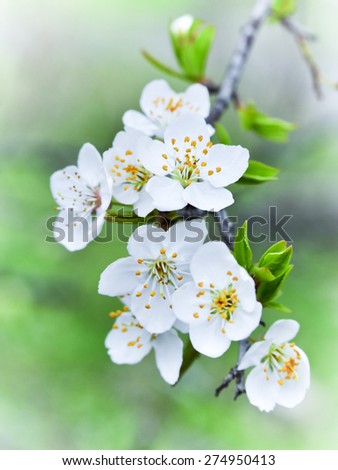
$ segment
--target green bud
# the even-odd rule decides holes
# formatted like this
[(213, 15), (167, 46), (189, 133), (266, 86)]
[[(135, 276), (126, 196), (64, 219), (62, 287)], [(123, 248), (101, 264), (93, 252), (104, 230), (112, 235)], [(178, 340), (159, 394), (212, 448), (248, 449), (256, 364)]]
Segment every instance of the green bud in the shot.
[(174, 20), (170, 25), (170, 35), (175, 55), (179, 65), (185, 74), (189, 77), (200, 82), (204, 77), (206, 64), (211, 46), (213, 42), (215, 33), (215, 28), (211, 25), (206, 24), (201, 20), (195, 19), (190, 15), (185, 15)]

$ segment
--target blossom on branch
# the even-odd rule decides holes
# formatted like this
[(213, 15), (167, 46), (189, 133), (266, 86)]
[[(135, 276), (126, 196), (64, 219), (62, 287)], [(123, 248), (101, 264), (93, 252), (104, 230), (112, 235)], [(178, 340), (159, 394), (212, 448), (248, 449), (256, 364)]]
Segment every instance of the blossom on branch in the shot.
[(152, 175), (141, 163), (137, 155), (137, 147), (139, 142), (144, 136), (142, 132), (132, 129), (128, 129), (118, 133), (114, 139), (112, 148), (104, 152), (103, 157), (105, 166), (113, 181), (113, 197), (120, 203), (133, 205), (135, 213), (142, 217), (148, 215), (154, 208), (151, 196), (145, 190), (145, 186)]
[(50, 181), (51, 192), (58, 205), (59, 215), (54, 226), (55, 232), (55, 236), (63, 233), (62, 239), (58, 240), (63, 245), (70, 251), (74, 251), (82, 249), (99, 234), (103, 226), (105, 213), (111, 201), (111, 190), (112, 183), (103, 164), (101, 156), (93, 145), (86, 143), (80, 150), (78, 158), (77, 166), (69, 166), (52, 174)]
[(261, 317), (262, 307), (256, 299), (256, 294), (254, 282), (245, 269), (239, 266), (229, 250), (223, 242), (208, 242), (198, 249), (191, 262), (190, 268), (193, 281), (187, 283), (175, 292), (173, 296), (173, 303), (175, 314), (181, 320), (189, 324), (189, 333), (191, 342), (195, 349), (201, 353), (210, 357), (219, 357), (228, 349), (232, 340), (238, 341), (247, 338), (258, 325)]
[(191, 279), (189, 265), (195, 250), (204, 242), (207, 232), (204, 220), (197, 219), (191, 221), (179, 222), (166, 231), (155, 226), (145, 225), (136, 229), (130, 237), (128, 244), (129, 257), (120, 259), (109, 265), (101, 275), (99, 286), (99, 294), (111, 296), (117, 296), (131, 294), (131, 310), (143, 327), (151, 333), (162, 333), (171, 329), (176, 320), (172, 306), (172, 293), (179, 287)]
[(299, 325), (295, 320), (278, 320), (269, 329), (265, 335), (265, 340), (254, 343), (244, 356), (239, 365), (239, 370), (243, 370), (250, 367), (254, 367), (246, 379), (246, 393), (251, 404), (258, 407), (262, 411), (270, 412), (274, 409), (276, 404), (289, 408), (293, 408), (297, 405), (304, 399), (306, 392), (310, 385), (310, 368), (308, 359), (305, 353), (297, 346), (293, 343), (288, 342), (298, 333)]
[(249, 152), (240, 146), (229, 146), (221, 144), (213, 145), (210, 139), (207, 124), (203, 118), (193, 113), (185, 113), (173, 121), (166, 129), (163, 142), (146, 138), (140, 141), (138, 152), (141, 163), (152, 173), (156, 175), (150, 179), (146, 186), (147, 191), (153, 199), (154, 206), (161, 211), (179, 210), (189, 204), (202, 210), (213, 211), (218, 211), (230, 205), (234, 202), (231, 192), (224, 187), (237, 181), (244, 173), (248, 166)]
[[(159, 138), (163, 138), (166, 127), (178, 116), (185, 112), (193, 112), (205, 118), (209, 115), (210, 107), (210, 98), (208, 90), (204, 85), (198, 84), (194, 84), (188, 87), (186, 91), (182, 93), (177, 93), (173, 91), (165, 80), (154, 80), (145, 86), (140, 99), (140, 106), (144, 114), (134, 110), (130, 110), (125, 113), (123, 117), (123, 122), (126, 128), (131, 128), (136, 129), (149, 136), (154, 136)], [(213, 128), (209, 125), (209, 133), (213, 134)]]
[(117, 317), (112, 329), (106, 338), (105, 345), (108, 349), (108, 353), (112, 361), (117, 364), (135, 364), (140, 362), (153, 348), (155, 353), (155, 360), (160, 373), (163, 379), (168, 383), (172, 385), (179, 379), (179, 373), (183, 358), (183, 343), (174, 329), (169, 330), (162, 334), (152, 334), (145, 330), (126, 306), (123, 311), (112, 312), (111, 316)]

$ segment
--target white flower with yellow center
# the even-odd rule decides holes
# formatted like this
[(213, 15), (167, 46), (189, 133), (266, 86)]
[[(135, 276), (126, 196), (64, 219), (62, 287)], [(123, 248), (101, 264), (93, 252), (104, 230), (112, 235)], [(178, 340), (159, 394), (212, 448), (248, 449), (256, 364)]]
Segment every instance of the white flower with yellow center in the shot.
[(204, 220), (193, 220), (185, 222), (179, 222), (166, 231), (154, 226), (146, 225), (137, 228), (130, 237), (128, 244), (129, 257), (120, 259), (108, 266), (101, 276), (99, 284), (99, 293), (104, 295), (117, 296), (131, 293), (131, 310), (143, 327), (151, 333), (162, 333), (171, 329), (176, 319), (172, 306), (172, 295), (174, 291), (190, 279), (189, 265), (194, 252), (204, 241), (207, 234), (206, 226)]
[(128, 307), (125, 307), (123, 311), (112, 312), (111, 317), (117, 317), (112, 329), (106, 338), (105, 345), (108, 349), (108, 353), (112, 361), (117, 364), (135, 364), (140, 362), (153, 348), (155, 355), (155, 361), (162, 378), (168, 383), (172, 385), (177, 382), (183, 358), (183, 343), (174, 328), (161, 334), (152, 334), (145, 330), (132, 313), (128, 311)]
[(144, 134), (134, 129), (128, 129), (118, 133), (115, 138), (112, 147), (103, 154), (104, 164), (113, 181), (113, 196), (120, 203), (133, 205), (136, 213), (140, 216), (145, 216), (151, 212), (154, 208), (151, 197), (145, 190), (145, 186), (152, 175), (141, 163), (137, 155), (137, 147), (138, 143), (144, 136)]
[(142, 140), (138, 149), (141, 162), (150, 172), (156, 175), (150, 179), (146, 186), (147, 191), (153, 199), (155, 207), (162, 211), (180, 210), (188, 204), (203, 210), (212, 211), (218, 211), (230, 205), (234, 202), (231, 192), (224, 187), (237, 181), (244, 173), (248, 166), (249, 152), (240, 146), (228, 146), (221, 144), (213, 145), (210, 140), (207, 126), (203, 118), (193, 113), (186, 113), (176, 119), (169, 126), (165, 132), (164, 143), (148, 138)]
[[(190, 85), (184, 93), (177, 93), (173, 91), (165, 80), (154, 80), (145, 86), (142, 93), (140, 101), (140, 106), (144, 114), (134, 110), (130, 110), (125, 113), (123, 119), (124, 127), (136, 129), (149, 136), (154, 136), (162, 139), (166, 128), (171, 122), (174, 119), (181, 114), (189, 111), (197, 114), (204, 118), (208, 116), (210, 109), (210, 99), (208, 89), (204, 86), (200, 84)], [(213, 128), (209, 125), (209, 133), (213, 133)]]
[(210, 357), (219, 357), (228, 349), (232, 340), (238, 341), (247, 338), (258, 325), (261, 317), (262, 309), (261, 303), (257, 302), (254, 282), (245, 269), (239, 266), (224, 243), (215, 241), (207, 243), (198, 249), (192, 259), (190, 267), (193, 282), (188, 282), (174, 293), (173, 298), (174, 312), (179, 319), (190, 325), (189, 330), (190, 339), (194, 348), (201, 353)]
[(101, 156), (92, 144), (86, 143), (80, 150), (78, 158), (77, 166), (69, 166), (52, 174), (50, 181), (51, 191), (60, 211), (59, 216), (54, 225), (56, 239), (70, 251), (74, 251), (82, 249), (99, 234), (103, 226), (105, 213), (111, 201), (112, 193), (111, 191), (112, 181), (103, 165)]
[(254, 367), (246, 379), (246, 394), (251, 404), (257, 407), (262, 411), (270, 412), (274, 409), (276, 404), (289, 408), (295, 407), (304, 399), (306, 392), (310, 385), (310, 368), (308, 359), (305, 353), (297, 346), (293, 343), (288, 342), (298, 333), (299, 325), (296, 321), (290, 320), (278, 320), (268, 330), (263, 341), (255, 342), (244, 356), (239, 366), (240, 371), (250, 367)]

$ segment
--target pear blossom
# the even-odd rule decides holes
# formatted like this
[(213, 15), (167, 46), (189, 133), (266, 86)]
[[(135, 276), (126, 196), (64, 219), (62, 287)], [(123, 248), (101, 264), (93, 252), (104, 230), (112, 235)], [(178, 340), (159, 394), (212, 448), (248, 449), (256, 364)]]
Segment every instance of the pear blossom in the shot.
[(160, 373), (163, 379), (171, 385), (177, 382), (181, 365), (183, 360), (183, 343), (174, 328), (161, 334), (152, 334), (145, 330), (126, 305), (122, 311), (112, 312), (111, 316), (116, 318), (113, 328), (109, 333), (105, 341), (105, 345), (108, 349), (108, 353), (112, 361), (117, 364), (135, 364), (140, 362), (153, 349), (155, 353), (155, 360)]
[(171, 227), (168, 231), (149, 225), (141, 226), (134, 231), (129, 240), (127, 248), (130, 256), (116, 261), (109, 265), (101, 275), (99, 283), (99, 294), (111, 296), (117, 296), (131, 294), (131, 310), (141, 325), (151, 333), (162, 333), (171, 329), (176, 320), (172, 306), (172, 295), (175, 289), (191, 279), (189, 268), (190, 261), (195, 251), (205, 240), (207, 234), (206, 223), (199, 218), (191, 221), (179, 222)]
[(308, 359), (304, 351), (294, 344), (289, 342), (297, 333), (299, 329), (299, 324), (293, 320), (278, 320), (268, 330), (263, 341), (255, 342), (246, 353), (239, 365), (239, 370), (243, 370), (250, 367), (253, 367), (246, 380), (246, 394), (251, 404), (257, 407), (262, 411), (270, 412), (274, 409), (276, 404), (289, 408), (293, 408), (297, 405), (304, 399), (306, 392), (310, 385), (310, 368)]
[(138, 143), (144, 134), (139, 131), (132, 129), (128, 129), (118, 133), (115, 138), (112, 147), (103, 154), (104, 164), (113, 181), (112, 193), (114, 198), (120, 203), (133, 205), (136, 214), (143, 217), (150, 213), (154, 208), (151, 196), (145, 190), (145, 186), (152, 175), (141, 163), (137, 155), (137, 147)]
[[(81, 148), (78, 157), (77, 166), (68, 166), (63, 169), (53, 173), (50, 179), (50, 186), (52, 194), (58, 205), (59, 215), (54, 226), (54, 235), (56, 239), (70, 251), (81, 250), (100, 233), (104, 222), (105, 213), (111, 201), (112, 191), (111, 187), (112, 183), (103, 164), (101, 156), (94, 146), (89, 143), (85, 143)], [(60, 233), (62, 233), (62, 239), (59, 240)]]
[(170, 27), (170, 31), (174, 34), (176, 35), (183, 34), (187, 33), (190, 29), (194, 22), (194, 19), (192, 15), (188, 14), (182, 16), (177, 18), (171, 23)]
[(193, 281), (188, 282), (178, 289), (173, 295), (173, 305), (175, 314), (180, 320), (189, 324), (189, 333), (191, 342), (194, 348), (201, 353), (210, 357), (219, 357), (227, 350), (233, 340), (237, 341), (248, 337), (258, 325), (261, 317), (262, 309), (261, 303), (257, 302), (254, 282), (245, 269), (238, 265), (227, 246), (221, 242), (214, 241), (206, 243), (197, 250), (191, 261), (190, 268)]
[[(146, 85), (141, 94), (140, 104), (143, 114), (134, 110), (127, 111), (123, 116), (123, 122), (126, 128), (132, 128), (140, 131), (149, 136), (154, 136), (162, 139), (167, 126), (178, 116), (185, 112), (193, 112), (204, 118), (208, 116), (210, 109), (210, 98), (208, 89), (204, 85), (198, 84), (194, 84), (188, 87), (184, 93), (177, 93), (171, 89), (169, 85), (166, 81), (162, 80), (155, 80)], [(213, 128), (209, 126), (209, 132), (210, 136), (214, 132)]]
[(185, 113), (174, 120), (165, 131), (164, 142), (144, 138), (137, 149), (141, 163), (152, 173), (156, 175), (149, 180), (145, 188), (153, 199), (155, 207), (162, 211), (168, 211), (181, 209), (189, 204), (202, 210), (213, 211), (218, 211), (232, 204), (234, 200), (231, 192), (224, 187), (237, 181), (244, 173), (248, 166), (249, 152), (240, 146), (228, 146), (221, 144), (213, 145), (210, 140), (207, 126), (203, 118), (193, 113)]

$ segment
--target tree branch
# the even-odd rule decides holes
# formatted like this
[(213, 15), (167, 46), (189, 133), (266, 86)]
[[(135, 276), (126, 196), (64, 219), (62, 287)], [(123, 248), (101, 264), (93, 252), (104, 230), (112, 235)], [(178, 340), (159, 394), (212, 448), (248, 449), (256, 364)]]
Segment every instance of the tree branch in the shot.
[(323, 97), (322, 86), (321, 88), (322, 76), (320, 70), (313, 58), (308, 45), (308, 41), (312, 41), (316, 39), (315, 35), (305, 30), (305, 29), (301, 24), (296, 22), (292, 18), (288, 17), (281, 20), (281, 24), (293, 35), (297, 44), (303, 59), (305, 62), (310, 72), (315, 93), (318, 99), (320, 99)]
[(238, 367), (244, 355), (249, 348), (249, 341), (246, 339), (239, 342), (239, 346), (238, 357), (236, 365), (232, 368), (222, 383), (215, 391), (215, 396), (218, 397), (223, 390), (228, 387), (233, 380), (236, 380), (236, 386), (235, 390), (234, 399), (235, 401), (241, 394), (245, 393), (244, 376), (244, 371), (239, 371)]
[(236, 92), (237, 86), (242, 75), (243, 69), (255, 39), (260, 27), (270, 11), (271, 0), (258, 0), (247, 23), (242, 27), (239, 39), (236, 47), (233, 53), (221, 84), (219, 91), (208, 118), (208, 123), (213, 124), (218, 121), (223, 113), (228, 107), (231, 101), (233, 94)]

